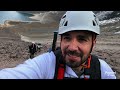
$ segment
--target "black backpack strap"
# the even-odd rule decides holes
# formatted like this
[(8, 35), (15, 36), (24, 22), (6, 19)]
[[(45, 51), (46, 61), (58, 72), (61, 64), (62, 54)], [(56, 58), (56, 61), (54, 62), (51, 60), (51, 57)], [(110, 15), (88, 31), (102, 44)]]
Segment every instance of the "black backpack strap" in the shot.
[(85, 68), (84, 74), (86, 75), (90, 75), (90, 79), (101, 79), (101, 74), (100, 63), (98, 57), (94, 55), (92, 55), (90, 64), (90, 68), (89, 69)]
[[(65, 71), (65, 63), (63, 59), (61, 49), (60, 48), (55, 51), (54, 52), (54, 53), (56, 57), (56, 63), (55, 70), (54, 79), (57, 79), (58, 77), (58, 70), (59, 68), (63, 68)], [(64, 73), (65, 72), (61, 73), (64, 74)], [(60, 77), (63, 78), (65, 77)]]

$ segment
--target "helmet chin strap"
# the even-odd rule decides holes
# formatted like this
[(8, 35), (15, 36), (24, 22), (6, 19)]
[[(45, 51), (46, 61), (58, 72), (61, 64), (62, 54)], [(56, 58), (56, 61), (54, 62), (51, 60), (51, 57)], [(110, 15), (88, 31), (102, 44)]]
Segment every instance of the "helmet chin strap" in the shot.
[(91, 56), (90, 54), (87, 60), (87, 63), (80, 65), (83, 66), (83, 68), (90, 68)]

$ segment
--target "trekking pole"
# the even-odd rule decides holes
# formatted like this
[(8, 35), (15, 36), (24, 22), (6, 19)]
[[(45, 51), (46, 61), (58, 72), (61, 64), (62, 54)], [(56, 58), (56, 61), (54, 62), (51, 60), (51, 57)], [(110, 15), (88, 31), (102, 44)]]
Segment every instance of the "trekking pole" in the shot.
[(56, 47), (56, 44), (58, 31), (54, 31), (54, 34), (52, 46), (52, 51), (55, 51)]

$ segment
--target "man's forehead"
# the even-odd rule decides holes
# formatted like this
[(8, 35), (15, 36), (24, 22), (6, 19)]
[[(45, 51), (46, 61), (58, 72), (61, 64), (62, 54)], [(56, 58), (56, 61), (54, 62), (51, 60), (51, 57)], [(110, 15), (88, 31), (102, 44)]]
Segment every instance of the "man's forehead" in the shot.
[(75, 31), (70, 31), (63, 34), (63, 35), (76, 34), (80, 34), (87, 35), (91, 35), (93, 34), (89, 31), (85, 30), (73, 30)]

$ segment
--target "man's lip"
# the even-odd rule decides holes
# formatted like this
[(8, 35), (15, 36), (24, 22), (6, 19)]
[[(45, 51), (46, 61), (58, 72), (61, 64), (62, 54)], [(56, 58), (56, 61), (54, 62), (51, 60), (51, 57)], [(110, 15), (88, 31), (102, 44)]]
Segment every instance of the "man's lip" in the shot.
[(69, 57), (73, 57), (74, 58), (79, 57), (77, 56), (68, 54)]
[(80, 58), (80, 57), (68, 54), (67, 53), (68, 58), (72, 60), (76, 60), (76, 59)]

